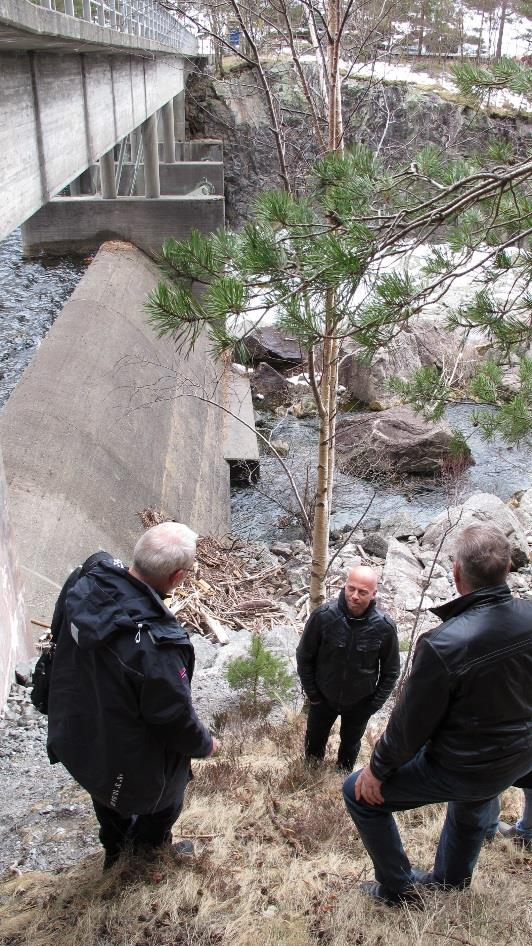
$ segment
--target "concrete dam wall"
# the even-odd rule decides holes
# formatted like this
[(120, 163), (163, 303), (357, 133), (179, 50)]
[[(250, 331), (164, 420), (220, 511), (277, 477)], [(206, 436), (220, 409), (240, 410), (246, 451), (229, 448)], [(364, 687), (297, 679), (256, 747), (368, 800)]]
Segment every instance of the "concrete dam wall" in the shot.
[(158, 340), (146, 319), (144, 299), (162, 276), (155, 263), (130, 243), (104, 243), (4, 408), (0, 423), (11, 519), (25, 590), (27, 616), (49, 621), (58, 590), (70, 570), (96, 549), (103, 548), (128, 561), (135, 540), (142, 530), (137, 513), (150, 505), (204, 533), (222, 534), (229, 529), (229, 466), (224, 458), (225, 414), (214, 404), (201, 400), (206, 394), (221, 405), (231, 393), (220, 365), (214, 363), (201, 342), (187, 361), (176, 355), (171, 339)]

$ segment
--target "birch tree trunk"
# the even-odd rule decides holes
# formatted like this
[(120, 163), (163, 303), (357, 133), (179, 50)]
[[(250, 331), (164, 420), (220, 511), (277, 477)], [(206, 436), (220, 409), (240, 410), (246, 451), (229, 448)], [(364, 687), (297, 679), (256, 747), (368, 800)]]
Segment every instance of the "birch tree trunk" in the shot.
[[(318, 466), (313, 533), (312, 564), (310, 587), (310, 605), (312, 610), (325, 600), (325, 579), (328, 563), (330, 517), (331, 513), (335, 465), (335, 438), (338, 377), (339, 343), (336, 337), (337, 323), (336, 300), (334, 290), (328, 290), (325, 299), (325, 335), (322, 357), (322, 372), (320, 386), (321, 408), (320, 412)], [(328, 151), (343, 150), (343, 132), (340, 72), (340, 0), (328, 0), (327, 12), (328, 46), (327, 68), (328, 134)]]

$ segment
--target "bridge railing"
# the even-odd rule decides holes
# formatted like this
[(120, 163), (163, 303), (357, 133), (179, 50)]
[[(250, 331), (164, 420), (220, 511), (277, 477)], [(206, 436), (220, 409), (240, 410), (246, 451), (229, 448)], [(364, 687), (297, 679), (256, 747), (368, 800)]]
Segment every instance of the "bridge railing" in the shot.
[(183, 52), (194, 52), (196, 40), (178, 19), (153, 0), (32, 0), (37, 5), (73, 17), (80, 18), (92, 23), (124, 33), (158, 42)]

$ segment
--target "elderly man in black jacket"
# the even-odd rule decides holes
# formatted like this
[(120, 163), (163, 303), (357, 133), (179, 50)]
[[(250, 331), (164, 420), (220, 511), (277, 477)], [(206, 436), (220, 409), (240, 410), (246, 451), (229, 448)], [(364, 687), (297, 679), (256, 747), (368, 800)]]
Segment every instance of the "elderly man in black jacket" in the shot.
[[(364, 892), (391, 905), (418, 899), (419, 885), (461, 889), (469, 885), (486, 831), (492, 820), (492, 799), (511, 784), (527, 785), (532, 764), (532, 602), (512, 597), (505, 580), (510, 567), (510, 546), (504, 533), (494, 524), (478, 523), (467, 527), (457, 537), (453, 573), (460, 597), (434, 610), (444, 623), (422, 636), (417, 644), (411, 674), (367, 766), (347, 779), (344, 785), (344, 799), (374, 865), (376, 880), (362, 884)], [(432, 872), (413, 871), (404, 849), (392, 813), (438, 802), (449, 802)]]
[(361, 566), (350, 569), (345, 586), (338, 598), (323, 605), (313, 612), (306, 625), (296, 653), (298, 671), (303, 689), (310, 703), (305, 743), (305, 755), (310, 760), (323, 760), (330, 731), (337, 717), (341, 718), (340, 741), (337, 762), (338, 769), (352, 771), (369, 717), (382, 706), (390, 694), (399, 674), (399, 655), (397, 634), (394, 622), (376, 608), (377, 578), (372, 568)]
[[(59, 597), (53, 623), (59, 630), (53, 664), (49, 698), (48, 750), (51, 763), (62, 762), (77, 782), (89, 792), (100, 827), (100, 838), (105, 850), (104, 869), (113, 865), (126, 845), (138, 852), (152, 850), (171, 843), (171, 827), (179, 815), (190, 770), (190, 757), (207, 757), (218, 747), (193, 710), (190, 687), (194, 665), (194, 652), (187, 633), (162, 600), (185, 576), (195, 559), (196, 535), (183, 524), (168, 522), (150, 528), (136, 544), (131, 568), (104, 552), (96, 553), (69, 577)], [(182, 853), (192, 853), (190, 841), (178, 849)]]

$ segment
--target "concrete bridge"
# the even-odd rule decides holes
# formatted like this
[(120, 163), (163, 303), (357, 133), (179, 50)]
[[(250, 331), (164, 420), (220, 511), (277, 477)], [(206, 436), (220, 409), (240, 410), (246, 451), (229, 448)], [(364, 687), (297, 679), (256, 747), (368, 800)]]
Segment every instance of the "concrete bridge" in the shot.
[[(0, 709), (8, 689), (15, 661), (31, 651), (28, 616), (48, 620), (57, 590), (69, 570), (99, 545), (127, 558), (139, 526), (135, 512), (149, 505), (160, 505), (201, 532), (224, 532), (229, 526), (229, 464), (249, 457), (240, 453), (239, 438), (221, 422), (220, 408), (245, 409), (253, 420), (248, 390), (225, 376), (200, 345), (184, 373), (169, 341), (157, 341), (144, 319), (144, 298), (160, 276), (150, 257), (167, 236), (185, 237), (193, 227), (208, 232), (224, 226), (222, 143), (185, 141), (184, 88), (197, 48), (196, 41), (175, 18), (149, 0), (75, 0), (41, 0), (41, 7), (23, 0), (0, 0), (0, 125), (2, 129), (0, 239), (21, 224), (25, 253), (88, 251), (109, 239), (52, 329), (2, 413), (0, 421), (5, 467), (0, 463)], [(156, 395), (149, 416), (141, 404), (129, 412), (130, 394), (141, 386)], [(183, 374), (190, 389), (215, 392), (212, 405), (187, 400)], [(257, 460), (256, 442), (249, 442), (243, 452)], [(163, 380), (164, 393), (153, 387)]]

